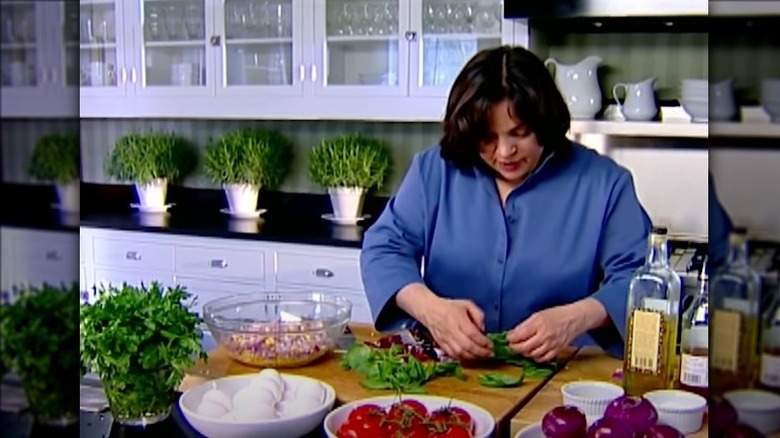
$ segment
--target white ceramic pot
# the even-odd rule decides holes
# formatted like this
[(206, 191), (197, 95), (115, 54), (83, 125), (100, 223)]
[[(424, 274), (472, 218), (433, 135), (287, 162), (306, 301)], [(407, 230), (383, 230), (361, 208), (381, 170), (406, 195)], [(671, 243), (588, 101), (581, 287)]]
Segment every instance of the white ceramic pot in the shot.
[(66, 183), (58, 183), (54, 185), (57, 193), (58, 198), (59, 210), (65, 212), (75, 213), (80, 211), (80, 180), (76, 180)]
[(335, 218), (348, 218), (352, 219), (360, 217), (363, 207), (366, 192), (364, 188), (354, 187), (350, 188), (346, 187), (340, 187), (336, 188), (328, 188), (328, 192), (331, 202)]
[(156, 179), (146, 184), (140, 184), (136, 183), (135, 186), (139, 202), (142, 207), (155, 208), (162, 208), (166, 205), (167, 189), (167, 179)]
[(260, 187), (255, 185), (245, 184), (224, 184), (223, 188), (225, 192), (230, 212), (235, 213), (254, 213), (257, 209), (258, 199)]

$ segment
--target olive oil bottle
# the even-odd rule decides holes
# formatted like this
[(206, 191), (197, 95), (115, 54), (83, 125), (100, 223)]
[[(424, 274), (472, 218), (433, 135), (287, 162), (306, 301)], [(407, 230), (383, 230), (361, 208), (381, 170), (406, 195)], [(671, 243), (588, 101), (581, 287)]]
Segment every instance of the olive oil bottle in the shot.
[(681, 332), (681, 346), (680, 369), (677, 388), (696, 393), (706, 398), (708, 394), (709, 354), (709, 311), (708, 280), (706, 261), (699, 278), (699, 291), (688, 309), (683, 313)]
[(677, 364), (677, 347), (676, 342), (679, 323), (679, 313), (681, 294), (681, 279), (669, 265), (668, 248), (668, 230), (664, 227), (654, 227), (649, 237), (649, 244), (644, 265), (635, 272), (630, 281), (627, 308), (627, 319), (623, 382), (625, 392), (629, 395), (640, 396), (649, 391), (674, 387)]
[(763, 326), (761, 340), (761, 355), (759, 363), (759, 376), (757, 386), (763, 389), (775, 392), (780, 393), (780, 285), (778, 288), (771, 303), (766, 309), (762, 317)]
[(761, 288), (760, 277), (749, 265), (747, 242), (747, 229), (743, 227), (735, 227), (729, 235), (729, 251), (726, 263), (713, 273), (710, 280), (711, 314), (710, 334), (712, 346), (710, 360), (711, 372), (710, 379), (712, 383), (710, 390), (713, 395), (721, 395), (727, 391), (752, 387), (755, 381), (757, 366), (757, 346), (760, 323), (760, 300)]

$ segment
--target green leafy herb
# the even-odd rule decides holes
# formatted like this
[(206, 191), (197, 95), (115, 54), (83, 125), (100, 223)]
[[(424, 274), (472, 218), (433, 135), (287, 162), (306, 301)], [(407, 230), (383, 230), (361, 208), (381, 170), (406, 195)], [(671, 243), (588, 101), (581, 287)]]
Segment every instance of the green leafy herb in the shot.
[(79, 344), (79, 317), (80, 295), (77, 282), (69, 286), (56, 287), (46, 284), (38, 288), (32, 287), (15, 290), (8, 303), (0, 306), (0, 332), (0, 355), (4, 364), (19, 376), (34, 415), (39, 420), (57, 420), (70, 417), (76, 420), (79, 409), (79, 393), (72, 390), (80, 378), (80, 360), (77, 348)]
[(31, 156), (28, 171), (32, 177), (42, 181), (51, 181), (59, 183), (68, 183), (79, 179), (80, 173), (80, 140), (78, 133), (55, 133), (42, 136), (37, 140)]
[(188, 141), (173, 134), (165, 133), (149, 133), (145, 134), (133, 133), (119, 138), (106, 163), (106, 170), (109, 175), (120, 181), (131, 181), (136, 183), (145, 184), (159, 178), (164, 178), (171, 181), (182, 178), (195, 169), (197, 161), (197, 151)]
[(557, 367), (557, 360), (550, 363), (542, 364), (515, 353), (509, 348), (507, 338), (508, 331), (499, 333), (489, 333), (487, 336), (493, 344), (494, 350), (494, 359), (509, 365), (517, 366), (523, 368), (524, 377), (533, 378), (544, 378), (550, 376)]
[(293, 145), (287, 138), (277, 131), (246, 128), (227, 133), (206, 148), (204, 159), (204, 168), (206, 173), (213, 182), (221, 184), (250, 184), (268, 188), (276, 188), (283, 180), (290, 170), (293, 156)]
[(512, 375), (498, 372), (492, 373), (483, 373), (478, 375), (478, 382), (482, 385), (488, 387), (504, 388), (505, 387), (515, 387), (520, 385), (524, 379), (524, 372), (521, 371), (519, 375)]
[(402, 393), (413, 393), (422, 394), (426, 392), (422, 386), (427, 382), (435, 377), (451, 375), (465, 381), (465, 377), (460, 366), (457, 362), (446, 362), (442, 363), (430, 361), (423, 362), (406, 352), (402, 345), (394, 345), (387, 349), (377, 349), (361, 344), (354, 344), (347, 352), (341, 362), (342, 367), (362, 374), (366, 378), (360, 383), (364, 388), (376, 390), (392, 390)]
[(132, 286), (125, 284), (119, 288), (112, 286), (99, 290), (94, 304), (81, 306), (81, 357), (86, 366), (100, 376), (113, 414), (121, 418), (139, 418), (146, 415), (164, 412), (175, 401), (175, 391), (188, 368), (194, 365), (196, 357), (208, 359), (200, 344), (201, 332), (199, 328), (201, 320), (197, 314), (188, 310), (190, 294), (179, 286), (164, 288), (155, 281), (149, 288)]
[(365, 137), (358, 134), (347, 134), (330, 139), (326, 139), (310, 151), (309, 162), (309, 176), (314, 183), (326, 188), (345, 187), (357, 187), (367, 189), (381, 189), (391, 169), (392, 162), (390, 152), (386, 144), (381, 140)]

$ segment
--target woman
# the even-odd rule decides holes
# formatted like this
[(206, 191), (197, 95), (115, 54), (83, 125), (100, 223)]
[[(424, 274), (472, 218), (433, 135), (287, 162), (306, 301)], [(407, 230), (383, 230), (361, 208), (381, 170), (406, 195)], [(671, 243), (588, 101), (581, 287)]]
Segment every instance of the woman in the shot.
[[(464, 361), (490, 357), (493, 349), (485, 333), (507, 331), (511, 349), (538, 361), (551, 361), (568, 345), (597, 344), (615, 356), (622, 357), (628, 285), (631, 275), (644, 261), (651, 222), (636, 197), (631, 174), (613, 161), (565, 138), (570, 124), (570, 114), (549, 72), (535, 55), (520, 47), (503, 47), (481, 51), (471, 59), (456, 78), (448, 100), (441, 144), (415, 155), (405, 177), (378, 220), (365, 233), (361, 257), (362, 278), (377, 330), (390, 330), (414, 320), (425, 326), (446, 353)], [(420, 262), (424, 259), (424, 278), (421, 274)]]

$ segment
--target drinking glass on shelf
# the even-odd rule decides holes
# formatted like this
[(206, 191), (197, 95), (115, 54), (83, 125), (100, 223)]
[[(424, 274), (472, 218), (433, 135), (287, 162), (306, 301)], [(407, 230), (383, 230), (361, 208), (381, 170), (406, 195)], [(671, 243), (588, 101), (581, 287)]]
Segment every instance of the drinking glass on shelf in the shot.
[(162, 9), (157, 5), (145, 3), (144, 7), (145, 11), (145, 18), (144, 22), (145, 38), (150, 41), (159, 41), (167, 39), (166, 28), (164, 27), (163, 18), (164, 20)]
[(194, 3), (188, 3), (184, 9), (184, 17), (188, 40), (196, 40), (203, 39), (205, 33), (203, 16), (204, 12), (200, 4)]
[(185, 39), (186, 35), (183, 12), (183, 9), (180, 4), (169, 4), (165, 11), (165, 26), (169, 41), (170, 40), (176, 41)]

